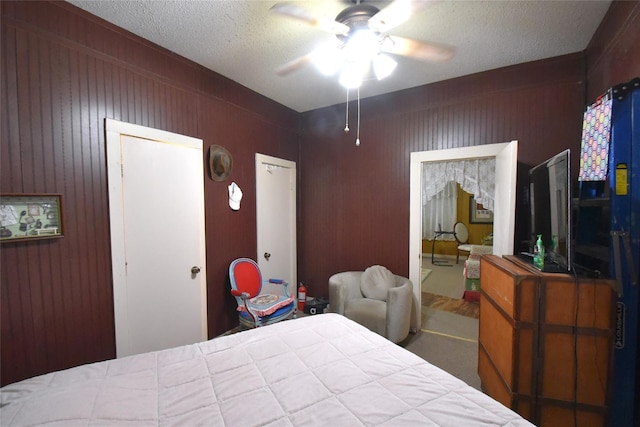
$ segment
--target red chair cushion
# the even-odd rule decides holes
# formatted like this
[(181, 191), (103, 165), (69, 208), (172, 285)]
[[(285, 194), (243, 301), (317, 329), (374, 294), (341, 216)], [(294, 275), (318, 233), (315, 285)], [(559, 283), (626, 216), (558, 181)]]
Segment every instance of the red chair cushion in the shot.
[(235, 282), (239, 291), (249, 293), (250, 298), (252, 298), (259, 294), (262, 286), (260, 271), (252, 264), (247, 262), (242, 262), (235, 265), (234, 272)]

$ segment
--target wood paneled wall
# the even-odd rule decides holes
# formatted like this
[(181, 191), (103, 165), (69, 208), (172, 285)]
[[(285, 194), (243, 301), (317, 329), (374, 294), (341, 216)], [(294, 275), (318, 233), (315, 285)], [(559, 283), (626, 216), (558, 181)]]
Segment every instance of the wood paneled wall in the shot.
[[(519, 140), (518, 160), (520, 177), (517, 196), (519, 208), (523, 209), (522, 195), (528, 169), (566, 148), (579, 149), (584, 101), (584, 59), (581, 53), (474, 75), (361, 101), (361, 145), (356, 148), (354, 132), (344, 135), (344, 105), (304, 114), (300, 147), (302, 171), (302, 218), (299, 277), (310, 285), (310, 294), (327, 295), (327, 278), (335, 272), (361, 269), (379, 263), (402, 275), (408, 275), (409, 183), (410, 153)], [(516, 221), (520, 236), (526, 235), (526, 216), (517, 215)], [(351, 105), (351, 129), (355, 128), (355, 105)]]
[[(327, 278), (337, 271), (360, 270), (372, 264), (383, 264), (398, 274), (408, 275), (409, 207), (409, 153), (519, 140), (518, 154), (515, 249), (520, 251), (527, 234), (527, 207), (523, 199), (528, 169), (566, 148), (579, 151), (584, 107), (609, 87), (640, 75), (640, 3), (615, 0), (586, 52), (513, 66), (363, 100), (361, 107), (361, 147), (355, 147), (356, 104), (349, 105), (351, 133), (344, 134), (345, 104), (303, 113), (300, 147), (301, 181), (301, 211), (299, 263), (298, 277), (310, 288), (309, 295), (327, 296)], [(578, 155), (572, 157), (572, 173), (577, 179)], [(587, 75), (590, 89), (588, 94), (585, 85)]]
[[(235, 304), (228, 291), (227, 266), (237, 256), (255, 256), (256, 242), (254, 153), (258, 152), (299, 162), (299, 278), (309, 286), (311, 295), (326, 296), (327, 278), (335, 272), (382, 263), (401, 275), (408, 272), (409, 162), (410, 152), (520, 140), (518, 180), (522, 183), (528, 167), (567, 147), (577, 148), (585, 97), (585, 63), (583, 53), (488, 72), (362, 101), (362, 146), (354, 147), (355, 133), (343, 134), (344, 104), (299, 115), (225, 78), (94, 17), (65, 2), (1, 2), (0, 192), (56, 192), (63, 193), (67, 235), (59, 240), (3, 244), (0, 249), (1, 347), (1, 384), (47, 372), (115, 356), (103, 119), (107, 117), (204, 139), (206, 149), (214, 143), (227, 147), (235, 160), (231, 178), (243, 188), (243, 208), (236, 212), (228, 209), (226, 184), (205, 179), (209, 333), (213, 336), (236, 325)], [(615, 2), (597, 38), (589, 52), (602, 51), (588, 81), (597, 93), (618, 82), (613, 76), (637, 74), (637, 61), (625, 49), (638, 47), (638, 2)], [(351, 129), (355, 129), (355, 106), (351, 104)], [(518, 206), (522, 210), (520, 183)]]
[(234, 168), (230, 178), (240, 185), (244, 193), (242, 209), (236, 212), (228, 208), (227, 182), (217, 183), (205, 177), (209, 335), (214, 336), (238, 325), (234, 299), (229, 294), (227, 271), (230, 261), (241, 256), (256, 257), (255, 178), (254, 157), (257, 152), (297, 161), (298, 114), (233, 82), (136, 37), (63, 2), (2, 2), (1, 117), (1, 191), (16, 193), (63, 193), (65, 238), (22, 243), (3, 243), (1, 249), (1, 383), (5, 384), (45, 372), (115, 357), (115, 346), (104, 127), (105, 117), (204, 139), (205, 152), (212, 143), (225, 146), (233, 156)]
[(640, 1), (630, 1), (614, 0), (612, 4), (587, 48), (587, 84), (586, 103), (590, 104), (599, 96), (612, 87), (629, 81), (640, 76)]

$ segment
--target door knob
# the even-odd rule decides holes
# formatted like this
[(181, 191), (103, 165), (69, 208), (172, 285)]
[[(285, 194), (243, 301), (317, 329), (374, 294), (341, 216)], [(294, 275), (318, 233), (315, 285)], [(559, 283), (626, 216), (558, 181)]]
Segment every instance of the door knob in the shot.
[(198, 266), (193, 266), (191, 269), (191, 273), (194, 275), (198, 274), (201, 270)]
[(269, 259), (271, 256), (271, 254), (267, 252), (264, 253), (264, 257), (268, 262), (269, 260)]

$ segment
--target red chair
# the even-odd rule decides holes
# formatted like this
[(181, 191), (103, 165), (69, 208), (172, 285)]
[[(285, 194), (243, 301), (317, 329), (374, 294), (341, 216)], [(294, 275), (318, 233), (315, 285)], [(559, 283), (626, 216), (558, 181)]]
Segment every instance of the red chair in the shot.
[[(260, 270), (256, 262), (248, 258), (240, 258), (235, 260), (230, 264), (229, 271), (231, 286), (231, 293), (237, 299), (240, 325), (242, 329), (264, 326), (295, 316), (296, 312), (296, 302), (294, 297), (289, 295), (287, 287), (288, 282), (280, 279), (273, 279), (263, 282)], [(282, 284), (283, 290), (281, 295), (262, 292), (264, 283)]]

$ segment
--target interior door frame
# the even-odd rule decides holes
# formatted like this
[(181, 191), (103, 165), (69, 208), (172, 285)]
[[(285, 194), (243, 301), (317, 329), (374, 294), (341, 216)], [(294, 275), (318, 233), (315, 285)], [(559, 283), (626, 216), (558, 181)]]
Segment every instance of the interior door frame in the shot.
[(410, 188), (409, 277), (413, 284), (414, 290), (414, 308), (411, 323), (411, 329), (416, 331), (420, 329), (421, 321), (421, 288), (422, 230), (422, 211), (421, 206), (422, 178), (422, 164), (428, 162), (434, 162), (480, 158), (496, 158), (495, 181), (494, 224), (500, 224), (499, 228), (494, 226), (493, 247), (493, 253), (497, 255), (506, 255), (513, 254), (515, 227), (515, 209), (518, 141), (514, 140), (509, 142), (431, 151), (412, 152), (410, 160)]
[[(180, 145), (202, 150), (204, 142), (200, 139), (119, 121), (107, 118), (105, 122), (109, 203), (111, 250), (112, 264), (116, 357), (129, 354), (131, 350), (128, 327), (129, 319), (127, 305), (126, 274), (126, 259), (125, 254), (122, 250), (125, 246), (123, 192), (121, 174), (121, 136), (127, 136)], [(198, 219), (200, 227), (203, 231), (199, 244), (201, 257), (199, 261), (200, 271), (197, 276), (201, 295), (201, 337), (203, 341), (208, 339), (208, 334), (206, 274), (206, 243), (204, 215), (204, 198), (203, 201), (203, 215)], [(201, 192), (204, 196), (204, 181), (193, 184), (202, 186)]]
[(289, 225), (290, 228), (289, 233), (290, 237), (289, 246), (291, 249), (291, 256), (288, 262), (291, 277), (288, 289), (290, 294), (297, 297), (297, 198), (297, 171), (295, 162), (259, 153), (255, 153), (256, 182), (256, 259), (259, 266), (262, 264), (262, 256), (260, 253), (260, 243), (258, 240), (260, 235), (259, 202), (260, 197), (264, 197), (268, 195), (262, 194), (260, 182), (257, 179), (259, 171), (263, 164), (268, 164), (288, 169), (291, 171), (292, 188), (290, 188), (291, 205), (290, 208), (290, 217), (293, 221)]

